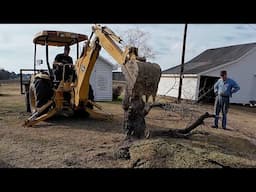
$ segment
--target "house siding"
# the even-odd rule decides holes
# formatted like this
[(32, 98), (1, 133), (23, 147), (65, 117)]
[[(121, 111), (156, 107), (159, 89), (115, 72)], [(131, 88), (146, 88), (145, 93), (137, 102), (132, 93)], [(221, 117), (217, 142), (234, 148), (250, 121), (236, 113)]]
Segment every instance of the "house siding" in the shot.
[[(176, 97), (178, 96), (179, 80), (179, 76), (175, 75), (164, 75), (166, 76), (162, 76), (159, 83), (157, 95), (167, 96)], [(181, 96), (182, 99), (195, 100), (197, 99), (197, 93), (198, 81), (198, 77), (196, 76), (185, 76), (183, 79), (182, 93)]]
[(95, 65), (90, 78), (90, 83), (94, 92), (94, 97), (95, 101), (112, 101), (112, 66), (106, 63), (103, 59), (99, 58), (98, 58)]

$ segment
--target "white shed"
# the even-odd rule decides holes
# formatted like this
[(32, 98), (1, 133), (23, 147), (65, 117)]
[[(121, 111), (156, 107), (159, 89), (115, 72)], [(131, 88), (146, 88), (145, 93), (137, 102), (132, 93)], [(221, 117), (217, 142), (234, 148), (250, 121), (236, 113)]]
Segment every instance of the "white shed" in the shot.
[[(188, 62), (184, 66), (184, 74), (182, 92), (181, 98), (196, 101), (206, 99), (214, 99), (213, 86), (218, 79), (221, 70), (227, 70), (228, 76), (236, 81), (240, 86), (240, 91), (234, 95), (230, 100), (231, 103), (248, 104), (256, 100), (256, 91), (255, 87), (256, 83), (256, 43), (250, 43), (246, 44), (243, 44), (211, 49), (205, 51)], [(179, 79), (180, 65), (178, 65), (162, 72), (158, 90), (158, 95), (162, 95), (176, 97), (178, 96)]]
[(103, 57), (99, 56), (96, 62), (90, 78), (90, 83), (92, 87), (94, 93), (94, 97), (95, 101), (112, 101), (112, 70), (113, 70), (115, 66)]

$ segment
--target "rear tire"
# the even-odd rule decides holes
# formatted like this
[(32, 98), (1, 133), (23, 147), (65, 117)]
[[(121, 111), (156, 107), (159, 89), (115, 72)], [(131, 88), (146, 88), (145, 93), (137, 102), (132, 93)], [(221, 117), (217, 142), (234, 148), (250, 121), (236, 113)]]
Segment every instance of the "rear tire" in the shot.
[[(50, 100), (53, 94), (53, 91), (48, 80), (37, 78), (39, 79), (35, 79), (35, 81), (30, 86), (28, 94), (29, 100), (28, 98), (29, 107), (31, 112), (34, 113), (36, 112), (36, 108), (40, 108)], [(49, 109), (45, 109), (40, 115), (41, 115), (47, 112), (48, 110)]]

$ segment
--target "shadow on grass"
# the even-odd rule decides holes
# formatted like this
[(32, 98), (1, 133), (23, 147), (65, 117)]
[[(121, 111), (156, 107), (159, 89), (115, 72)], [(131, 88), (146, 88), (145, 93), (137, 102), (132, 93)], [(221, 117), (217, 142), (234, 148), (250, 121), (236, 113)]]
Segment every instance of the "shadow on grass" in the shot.
[(14, 96), (16, 95), (8, 94), (0, 93), (0, 96)]
[(123, 133), (123, 128), (122, 130), (123, 124), (122, 119), (119, 119), (115, 117), (113, 120), (104, 120), (96, 119), (86, 116), (77, 116), (67, 117), (59, 115), (56, 115), (44, 121), (44, 122), (48, 124), (39, 124), (32, 126), (35, 128), (56, 128), (75, 129), (81, 129), (86, 130), (103, 132), (118, 133)]

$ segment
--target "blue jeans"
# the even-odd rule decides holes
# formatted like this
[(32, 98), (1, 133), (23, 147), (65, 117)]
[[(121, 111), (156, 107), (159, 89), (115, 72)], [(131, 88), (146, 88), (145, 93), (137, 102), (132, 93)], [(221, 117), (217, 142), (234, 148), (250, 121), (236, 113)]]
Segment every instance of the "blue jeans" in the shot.
[(215, 102), (214, 110), (215, 112), (215, 118), (214, 123), (217, 128), (218, 126), (219, 114), (221, 110), (222, 112), (222, 128), (226, 128), (227, 120), (227, 116), (229, 105), (229, 97), (225, 97), (218, 95), (217, 97), (216, 95)]

